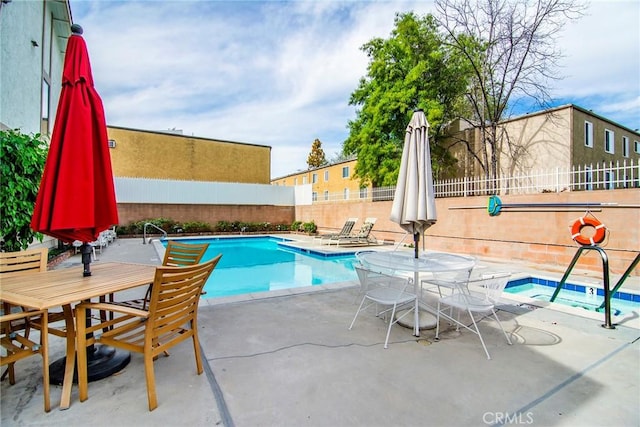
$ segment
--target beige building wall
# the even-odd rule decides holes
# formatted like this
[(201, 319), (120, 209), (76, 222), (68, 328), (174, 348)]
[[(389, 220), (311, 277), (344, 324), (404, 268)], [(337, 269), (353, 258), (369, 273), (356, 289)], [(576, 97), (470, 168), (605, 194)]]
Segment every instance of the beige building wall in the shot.
[(533, 170), (547, 170), (554, 167), (567, 167), (571, 162), (571, 142), (572, 138), (571, 117), (571, 109), (567, 108), (548, 114), (544, 113), (528, 115), (514, 120), (504, 122), (501, 126), (502, 137), (498, 145), (501, 155), (499, 161), (499, 168), (501, 176), (508, 176), (526, 174)]
[[(499, 172), (502, 177), (528, 173), (533, 170), (551, 170), (555, 168), (568, 168), (606, 162), (607, 164), (632, 160), (636, 162), (640, 160), (640, 133), (619, 125), (580, 107), (571, 104), (506, 120), (499, 125)], [(479, 153), (482, 148), (478, 142), (481, 141), (480, 130), (472, 128), (463, 129), (464, 125), (458, 124), (448, 141), (458, 162), (456, 177), (482, 176), (482, 171), (478, 164), (466, 150), (465, 144), (459, 141), (466, 140)], [(609, 147), (604, 146), (607, 133), (610, 139)]]
[(270, 180), (270, 161), (271, 147), (252, 144), (224, 141), (169, 133), (149, 131), (108, 126), (108, 136), (114, 146), (110, 150), (114, 176), (123, 177), (138, 177), (162, 179), (269, 184)]
[(360, 180), (354, 177), (355, 169), (357, 162), (356, 158), (321, 167), (296, 173), (275, 179), (270, 182), (274, 185), (291, 186), (307, 184), (311, 184), (314, 201), (323, 201), (353, 198), (364, 198), (371, 197), (371, 186), (360, 189)]

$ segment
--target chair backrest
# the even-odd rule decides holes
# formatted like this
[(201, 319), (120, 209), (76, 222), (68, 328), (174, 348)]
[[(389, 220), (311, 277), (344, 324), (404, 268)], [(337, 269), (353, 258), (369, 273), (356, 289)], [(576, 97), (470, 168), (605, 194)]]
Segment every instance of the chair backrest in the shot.
[(509, 280), (511, 273), (507, 272), (499, 272), (501, 273), (482, 274), (480, 282), (481, 286), (485, 289), (486, 295), (486, 299), (493, 304), (497, 304)]
[(207, 243), (198, 244), (190, 243), (183, 243), (171, 240), (169, 240), (166, 248), (162, 266), (184, 266), (198, 264), (208, 248), (209, 244)]
[(362, 264), (358, 264), (353, 266), (357, 273), (361, 287), (361, 292), (367, 292), (377, 287), (392, 288), (407, 293), (414, 294), (414, 288), (409, 277), (405, 277), (397, 276), (390, 272), (371, 270)]
[[(208, 278), (222, 256), (221, 254), (211, 260), (200, 264), (179, 267), (163, 266), (157, 266), (151, 292), (149, 307), (149, 316), (146, 327), (145, 339), (151, 339), (153, 343), (157, 337), (161, 336), (167, 331), (179, 329), (185, 324), (196, 320), (197, 309), (202, 290)], [(168, 347), (174, 344), (173, 339), (162, 343)], [(173, 337), (179, 341), (180, 337)]]
[(357, 221), (357, 218), (349, 218), (345, 223), (342, 229), (339, 233), (339, 235), (344, 236), (349, 236), (352, 231)]
[(375, 218), (367, 218), (361, 227), (359, 231), (355, 236), (355, 237), (362, 238), (367, 238), (371, 232), (372, 229), (377, 219)]
[(360, 264), (355, 264), (354, 268), (358, 276), (360, 287), (361, 292), (366, 292), (368, 288), (369, 279), (374, 273), (367, 269), (364, 265)]
[(10, 277), (48, 270), (47, 269), (48, 248), (41, 248), (39, 249), (35, 249), (16, 252), (4, 252), (0, 253), (0, 273), (1, 277)]

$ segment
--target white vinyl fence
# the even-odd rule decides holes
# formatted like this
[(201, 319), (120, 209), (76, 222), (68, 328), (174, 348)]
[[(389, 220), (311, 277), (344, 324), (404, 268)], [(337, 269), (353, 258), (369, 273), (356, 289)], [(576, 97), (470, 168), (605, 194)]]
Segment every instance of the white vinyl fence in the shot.
[[(571, 191), (586, 191), (628, 188), (640, 188), (640, 165), (638, 161), (631, 160), (620, 163), (607, 163), (578, 166), (572, 168), (535, 171), (525, 174), (501, 177), (494, 181), (483, 177), (463, 178), (447, 180), (434, 180), (434, 188), (436, 197), (454, 197), (477, 196), (499, 194), (528, 194)], [(315, 198), (314, 203), (361, 200), (371, 200), (375, 201), (392, 200), (395, 192), (395, 186), (362, 189), (359, 193), (352, 192), (348, 193), (341, 192), (319, 195)]]

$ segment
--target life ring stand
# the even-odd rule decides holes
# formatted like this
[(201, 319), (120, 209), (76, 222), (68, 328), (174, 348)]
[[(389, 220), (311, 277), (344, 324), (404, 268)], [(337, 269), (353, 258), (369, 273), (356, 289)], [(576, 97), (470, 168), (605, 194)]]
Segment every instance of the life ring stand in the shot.
[[(590, 217), (586, 215), (577, 219), (576, 219), (571, 228), (571, 238), (577, 243), (583, 246), (595, 246), (603, 242), (606, 236), (606, 226), (594, 217)], [(585, 226), (593, 227), (595, 231), (594, 235), (588, 238), (582, 235), (581, 231)]]

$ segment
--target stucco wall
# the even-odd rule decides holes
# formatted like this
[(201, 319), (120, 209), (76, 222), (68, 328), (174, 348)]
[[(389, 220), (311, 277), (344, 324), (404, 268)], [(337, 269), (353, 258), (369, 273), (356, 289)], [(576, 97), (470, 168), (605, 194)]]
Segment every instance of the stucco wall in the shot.
[(271, 147), (267, 146), (230, 142), (158, 132), (130, 129), (108, 126), (108, 138), (116, 141), (116, 146), (110, 150), (114, 176), (219, 182), (229, 182), (270, 184), (270, 157)]
[[(438, 222), (426, 231), (426, 249), (446, 251), (503, 259), (515, 259), (539, 264), (544, 263), (555, 266), (566, 268), (575, 254), (578, 246), (571, 239), (569, 228), (575, 219), (583, 215), (585, 210), (573, 212), (509, 212), (505, 210), (498, 216), (490, 217), (485, 209), (449, 209), (453, 207), (480, 206), (486, 207), (488, 197), (468, 197), (464, 198), (441, 198), (436, 200)], [(399, 242), (405, 233), (399, 226), (389, 220), (392, 201), (382, 202), (351, 202), (320, 204), (296, 207), (296, 219), (303, 221), (314, 220), (321, 231), (339, 230), (347, 217), (359, 217), (358, 228), (366, 217), (377, 217), (372, 233), (376, 238)], [(602, 247), (607, 251), (611, 272), (623, 273), (640, 250), (640, 208), (603, 208), (601, 212), (592, 213), (608, 227), (609, 235)], [(640, 204), (640, 191), (636, 189), (505, 196), (501, 198), (503, 204), (516, 203), (599, 203)], [(588, 251), (580, 260), (577, 267), (601, 272), (601, 259), (595, 251)], [(634, 275), (640, 275), (640, 265), (634, 271)]]
[[(62, 69), (66, 39), (70, 32), (70, 25), (65, 10), (65, 5), (52, 5), (51, 2), (23, 0), (15, 0), (2, 5), (0, 16), (0, 94), (0, 128), (20, 129), (25, 134), (37, 133), (41, 131), (43, 63), (43, 53), (45, 49), (51, 53), (45, 56), (50, 60), (51, 67), (45, 67), (50, 74), (50, 122), (53, 123), (60, 93)], [(43, 21), (47, 24), (46, 38), (51, 37), (50, 31), (54, 31), (52, 40), (44, 40)], [(52, 14), (60, 25), (52, 25)]]
[(571, 125), (571, 108), (556, 110), (553, 114), (535, 114), (516, 120), (505, 122), (503, 129), (508, 134), (499, 142), (501, 176), (512, 176), (516, 174), (523, 174), (538, 169), (546, 169), (557, 166), (566, 167), (571, 164), (571, 142), (572, 138)]

